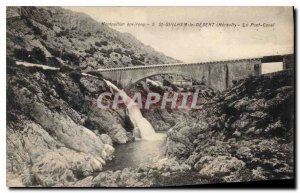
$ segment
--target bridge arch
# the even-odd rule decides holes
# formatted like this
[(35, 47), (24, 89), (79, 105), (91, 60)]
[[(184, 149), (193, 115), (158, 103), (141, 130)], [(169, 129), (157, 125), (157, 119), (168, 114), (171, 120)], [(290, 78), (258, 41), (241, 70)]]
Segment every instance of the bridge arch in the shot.
[(190, 75), (191, 74), (176, 72), (178, 73), (162, 72), (157, 72), (159, 73), (155, 73), (147, 76), (146, 75), (142, 76), (138, 79), (139, 78), (135, 78), (134, 81), (131, 80), (128, 85), (123, 89), (128, 90), (129, 90), (135, 85), (141, 81), (146, 80), (148, 78), (150, 78), (161, 75), (162, 76), (166, 75), (181, 76), (191, 79), (193, 81), (202, 82), (206, 83), (206, 81), (208, 80), (204, 79), (203, 75), (199, 80), (199, 78), (195, 78)]

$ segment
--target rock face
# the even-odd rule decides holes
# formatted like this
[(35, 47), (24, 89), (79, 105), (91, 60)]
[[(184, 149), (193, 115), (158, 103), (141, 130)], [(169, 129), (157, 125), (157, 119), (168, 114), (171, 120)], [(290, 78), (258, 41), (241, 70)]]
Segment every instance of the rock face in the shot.
[(168, 157), (176, 157), (180, 162), (188, 164), (196, 171), (203, 175), (214, 176), (225, 181), (257, 180), (266, 179), (278, 179), (293, 178), (293, 170), (294, 166), (293, 157), (293, 151), (294, 113), (293, 109), (294, 99), (293, 77), (290, 72), (283, 72), (268, 76), (250, 77), (236, 83), (234, 87), (218, 95), (204, 105), (202, 110), (193, 113), (189, 120), (182, 121), (173, 127), (168, 131), (167, 150)]
[(126, 66), (176, 62), (178, 61), (168, 57), (143, 44), (130, 35), (118, 32), (94, 20), (86, 15), (74, 12), (58, 7), (7, 7), (7, 57), (11, 59), (59, 67), (61, 70), (50, 70), (33, 67), (29, 68), (17, 66), (12, 62), (7, 64), (7, 186), (70, 186), (77, 182), (78, 186), (86, 181), (92, 175), (102, 170), (102, 166), (113, 157), (114, 149), (111, 145), (124, 143), (133, 140), (132, 134), (124, 111), (115, 112), (99, 110), (95, 102), (100, 93), (108, 90), (103, 81), (82, 75), (80, 70), (91, 70), (99, 68), (106, 68)]
[(39, 63), (61, 67), (66, 65), (70, 67), (90, 70), (100, 68), (122, 67), (126, 66), (170, 63), (179, 62), (156, 51), (149, 46), (145, 45), (136, 39), (130, 34), (118, 32), (101, 23), (94, 20), (85, 14), (77, 13), (58, 7), (7, 7), (7, 54), (16, 59), (30, 62)]
[[(180, 92), (185, 93), (191, 91), (192, 93), (195, 89), (199, 89), (199, 93), (198, 95), (200, 103), (204, 104), (208, 100), (215, 96), (216, 94), (214, 90), (202, 83), (196, 83), (193, 88), (188, 87), (184, 88), (180, 86), (173, 85), (171, 82), (174, 77), (171, 74), (167, 77), (158, 75), (150, 78), (154, 80), (145, 79), (141, 81), (130, 90), (132, 96), (134, 96), (135, 92), (141, 93), (142, 102), (144, 107), (147, 97), (147, 93), (157, 93), (161, 95), (161, 100), (165, 92), (172, 96), (172, 93), (176, 93)], [(151, 104), (150, 109), (152, 110), (146, 109), (142, 109), (141, 111), (143, 115), (151, 124), (156, 131), (167, 131), (181, 121), (189, 120), (190, 116), (190, 113), (184, 109), (184, 110), (177, 108), (182, 105), (181, 100), (183, 95), (179, 95), (175, 109), (166, 108), (161, 110), (161, 101), (158, 102), (156, 106)], [(152, 82), (153, 82), (161, 86), (154, 85)], [(164, 83), (168, 81), (168, 84)]]
[(106, 161), (112, 159), (114, 150), (113, 143), (125, 143), (129, 140), (128, 135), (124, 128), (124, 122), (118, 112), (103, 111), (98, 109), (95, 103), (98, 94), (108, 89), (101, 80), (85, 77), (76, 72), (68, 73), (63, 73), (59, 71), (45, 70), (15, 66), (9, 66), (7, 71), (7, 163), (8, 185), (12, 186), (16, 185), (37, 186), (35, 185), (50, 186), (63, 186), (91, 175), (101, 170)]
[(200, 170), (199, 173), (206, 176), (214, 177), (215, 174), (228, 174), (234, 171), (238, 171), (242, 169), (245, 165), (246, 164), (242, 161), (234, 157), (221, 156), (215, 157), (207, 156), (203, 156), (196, 164), (200, 167), (199, 170)]

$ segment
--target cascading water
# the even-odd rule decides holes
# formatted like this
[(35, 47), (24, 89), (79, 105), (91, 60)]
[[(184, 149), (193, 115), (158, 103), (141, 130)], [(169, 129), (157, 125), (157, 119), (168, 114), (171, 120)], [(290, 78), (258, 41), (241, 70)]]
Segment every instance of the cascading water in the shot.
[(151, 140), (158, 140), (163, 139), (163, 136), (156, 133), (153, 128), (149, 121), (144, 118), (139, 108), (138, 104), (131, 99), (123, 90), (121, 90), (112, 83), (109, 81), (104, 79), (104, 80), (109, 87), (114, 90), (118, 92), (121, 97), (123, 101), (126, 101), (126, 108), (127, 106), (129, 116), (135, 128), (135, 129), (139, 129), (140, 135), (142, 139)]

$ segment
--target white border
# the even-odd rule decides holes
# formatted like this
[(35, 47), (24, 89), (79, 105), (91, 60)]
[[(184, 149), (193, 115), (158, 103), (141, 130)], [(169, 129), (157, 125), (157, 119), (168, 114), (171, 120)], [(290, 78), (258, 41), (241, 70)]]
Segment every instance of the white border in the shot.
[(5, 5), (13, 5), (17, 6), (24, 5), (43, 5), (43, 6), (47, 5), (68, 6), (126, 6), (272, 6), (270, 5), (279, 6), (290, 6), (295, 4), (297, 0), (271, 0), (273, 1), (257, 0), (246, 1), (230, 0), (225, 1), (219, 0), (209, 0), (205, 1), (185, 0), (142, 0), (144, 1), (136, 0), (116, 0), (110, 1), (84, 0), (86, 1), (78, 0), (54, 0), (50, 1), (32, 0), (15, 0), (13, 1), (5, 0)]
[[(1, 159), (0, 164), (0, 174), (1, 192), (7, 192), (11, 191), (6, 186), (6, 170), (5, 166), (6, 160), (6, 112), (6, 71), (5, 67), (6, 59), (6, 50), (5, 46), (6, 38), (6, 13), (5, 15), (6, 6), (69, 6), (294, 6), (299, 9), (299, 1), (295, 0), (275, 0), (271, 1), (265, 0), (251, 0), (247, 1), (229, 0), (226, 1), (216, 0), (197, 1), (193, 0), (129, 0), (109, 0), (104, 1), (96, 0), (54, 0), (50, 1), (34, 0), (16, 0), (12, 1), (6, 0), (2, 0), (0, 3), (0, 31), (1, 29), (0, 38), (1, 42), (0, 51), (1, 56), (0, 71), (0, 87), (2, 90), (0, 97), (1, 102), (0, 105), (0, 122), (1, 126), (0, 141), (1, 141), (0, 146)], [(113, 189), (112, 192), (123, 191), (132, 191), (132, 189), (128, 190)], [(261, 192), (264, 190), (251, 190), (254, 192)], [(300, 116), (297, 112), (297, 120), (300, 120)], [(220, 192), (224, 190), (211, 190), (215, 192)], [(299, 148), (297, 148), (296, 155), (299, 155)], [(277, 190), (269, 190), (263, 192), (272, 192)], [(298, 66), (297, 70), (297, 74), (299, 74), (300, 69)], [(297, 139), (299, 139), (299, 131), (297, 131)], [(26, 190), (27, 192), (36, 191), (38, 190)], [(209, 191), (207, 190), (199, 189), (198, 191)], [(46, 189), (45, 192), (49, 192), (52, 190)], [(297, 26), (299, 26), (299, 18), (297, 21)], [(299, 82), (296, 89), (299, 90)], [(162, 191), (173, 191), (171, 190), (159, 190)], [(299, 103), (297, 103), (297, 110), (299, 107)], [(104, 189), (100, 189), (99, 191), (104, 191)], [(299, 164), (297, 164), (297, 168), (299, 168)], [(297, 50), (297, 55), (300, 55)], [(68, 191), (75, 191), (73, 190), (65, 190)], [(134, 191), (141, 191), (140, 189)], [(299, 177), (297, 183), (299, 182)], [(185, 191), (190, 189), (186, 189)], [(225, 190), (229, 191), (233, 190)]]

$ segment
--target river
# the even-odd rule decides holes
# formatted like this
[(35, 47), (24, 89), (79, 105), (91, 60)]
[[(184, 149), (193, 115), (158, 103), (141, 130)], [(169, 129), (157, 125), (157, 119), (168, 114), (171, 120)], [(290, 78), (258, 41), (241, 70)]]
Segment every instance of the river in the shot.
[(112, 161), (107, 162), (103, 169), (104, 171), (111, 170), (121, 170), (125, 168), (136, 168), (141, 164), (150, 164), (154, 162), (156, 160), (164, 158), (166, 138), (166, 133), (156, 133), (162, 137), (158, 140), (143, 140), (145, 139), (137, 140), (135, 141), (130, 143), (117, 145), (115, 146), (115, 150), (114, 157)]
[(125, 144), (115, 146), (114, 157), (112, 161), (108, 162), (104, 169), (105, 170), (119, 170), (130, 167), (135, 168), (142, 164), (150, 164), (155, 160), (159, 159), (164, 158), (166, 138), (166, 133), (156, 133), (149, 121), (144, 118), (136, 102), (131, 99), (124, 91), (116, 87), (114, 84), (107, 80), (104, 80), (109, 87), (116, 92), (122, 97), (123, 101), (127, 101), (126, 106), (127, 106), (128, 114), (134, 126), (134, 130), (138, 130), (141, 136), (136, 136), (136, 139), (141, 138), (133, 142)]

